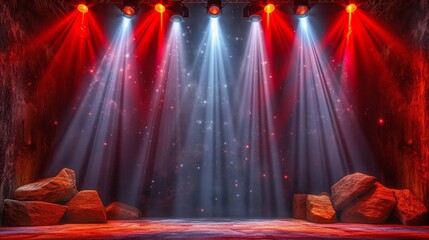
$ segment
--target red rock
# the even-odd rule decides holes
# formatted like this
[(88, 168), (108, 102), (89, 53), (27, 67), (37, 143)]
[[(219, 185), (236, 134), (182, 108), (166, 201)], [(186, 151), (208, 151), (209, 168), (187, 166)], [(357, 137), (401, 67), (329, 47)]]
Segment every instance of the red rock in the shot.
[(341, 215), (341, 222), (360, 223), (384, 223), (388, 218), (396, 204), (396, 201), (393, 194), (393, 190), (386, 188), (379, 182), (375, 183), (375, 188), (354, 202), (344, 209)]
[(329, 196), (325, 194), (321, 194), (323, 195), (309, 195), (307, 196), (306, 207), (307, 210), (306, 215), (308, 221), (316, 223), (335, 223), (336, 221), (336, 213), (333, 207)]
[(103, 223), (107, 222), (106, 215), (103, 204), (96, 190), (85, 190), (77, 193), (66, 205), (68, 208), (62, 220), (63, 222), (68, 223)]
[(3, 217), (3, 225), (8, 226), (27, 226), (50, 225), (54, 225), (59, 224), (60, 220), (66, 211), (67, 207), (61, 205), (50, 203), (43, 202), (39, 201), (20, 201), (9, 199), (4, 200)]
[(366, 175), (361, 173), (355, 173), (347, 175), (340, 180), (331, 187), (332, 197), (332, 202), (335, 210), (339, 211), (341, 210), (354, 200), (371, 190), (374, 186), (376, 179), (375, 177)]
[(397, 204), (394, 209), (394, 214), (397, 219), (404, 225), (423, 225), (427, 223), (428, 210), (424, 204), (409, 190), (405, 189), (406, 190), (394, 190), (394, 194)]
[(53, 203), (61, 203), (69, 201), (77, 192), (76, 183), (75, 173), (72, 169), (64, 168), (55, 177), (43, 179), (36, 181), (36, 182), (24, 185), (15, 190), (14, 195), (14, 199), (24, 201), (41, 201)]
[(129, 220), (136, 219), (140, 218), (141, 214), (140, 210), (134, 207), (121, 202), (112, 202), (112, 203), (108, 205), (105, 209), (107, 215), (107, 219), (110, 220)]
[(307, 194), (294, 194), (293, 197), (293, 214), (294, 218), (299, 219), (306, 219), (306, 215), (307, 209), (306, 211)]

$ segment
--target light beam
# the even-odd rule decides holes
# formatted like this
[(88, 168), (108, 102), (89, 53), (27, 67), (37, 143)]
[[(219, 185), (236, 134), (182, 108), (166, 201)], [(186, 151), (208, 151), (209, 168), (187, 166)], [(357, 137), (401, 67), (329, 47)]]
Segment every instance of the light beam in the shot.
[(229, 79), (233, 79), (227, 55), (226, 43), (223, 37), (222, 30), (217, 18), (211, 18), (209, 23), (193, 66), (192, 74), (198, 76), (195, 92), (190, 93), (191, 105), (191, 116), (188, 122), (183, 154), (177, 165), (178, 172), (177, 189), (180, 190), (175, 203), (177, 216), (208, 216), (212, 217), (233, 216), (239, 205), (241, 195), (236, 190), (231, 188), (240, 179), (235, 178), (234, 170), (237, 164), (235, 147), (237, 143), (232, 118), (231, 105), (229, 93)]
[(296, 42), (293, 47), (293, 56), (297, 62), (291, 62), (290, 74), (284, 88), (284, 104), (296, 104), (290, 116), (289, 125), (285, 130), (287, 134), (285, 138), (287, 142), (285, 149), (289, 149), (288, 158), (291, 165), (290, 169), (294, 183), (293, 188), (296, 193), (302, 192), (319, 193), (324, 191), (346, 174), (357, 171), (374, 174), (376, 170), (374, 158), (362, 133), (355, 115), (355, 107), (349, 103), (340, 84), (315, 36), (308, 18), (299, 19)]
[(130, 89), (134, 88), (136, 75), (133, 60), (134, 45), (132, 40), (130, 19), (123, 18), (115, 36), (97, 68), (89, 76), (90, 83), (86, 88), (82, 88), (81, 95), (77, 97), (70, 114), (69, 123), (64, 125), (64, 132), (54, 155), (50, 169), (55, 172), (64, 166), (74, 169), (77, 174), (78, 189), (97, 189), (103, 200), (108, 201), (113, 199), (118, 200), (128, 201), (129, 189), (121, 188), (120, 184), (127, 179), (130, 165), (120, 163), (122, 159), (126, 159), (132, 152), (122, 151), (129, 142), (126, 137), (132, 131), (130, 127), (131, 116), (127, 113), (131, 108), (129, 103), (132, 96)]
[(245, 216), (279, 217), (285, 215), (285, 175), (285, 162), (280, 159), (277, 138), (277, 134), (273, 123), (276, 118), (272, 109), (275, 105), (272, 96), (272, 77), (270, 70), (262, 28), (258, 22), (251, 25), (243, 62), (241, 68), (238, 87), (235, 109), (239, 109), (237, 128), (239, 141), (241, 145), (239, 149), (239, 160), (243, 167), (239, 173), (242, 186), (241, 194), (243, 198), (241, 208)]
[(160, 214), (169, 215), (173, 215), (174, 196), (181, 192), (173, 188), (177, 178), (176, 173), (177, 169), (175, 166), (180, 156), (182, 148), (183, 127), (181, 123), (182, 106), (181, 102), (186, 96), (183, 91), (183, 71), (185, 64), (184, 49), (182, 39), (182, 31), (180, 23), (173, 23), (163, 50), (163, 57), (157, 72), (156, 77), (145, 124), (143, 138), (138, 156), (138, 165), (134, 171), (132, 183), (135, 189), (139, 189), (139, 193), (133, 197), (137, 200), (144, 196), (144, 203), (145, 213), (150, 216), (157, 216)]

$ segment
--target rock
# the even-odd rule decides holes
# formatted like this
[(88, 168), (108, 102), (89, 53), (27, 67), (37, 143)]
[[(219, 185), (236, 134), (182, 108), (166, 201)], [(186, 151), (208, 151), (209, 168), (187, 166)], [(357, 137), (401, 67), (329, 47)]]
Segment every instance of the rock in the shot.
[(59, 223), (67, 208), (66, 206), (38, 201), (20, 201), (9, 199), (4, 200), (3, 215), (3, 225), (8, 226), (28, 226), (51, 225), (55, 225)]
[(306, 219), (306, 215), (307, 209), (306, 211), (307, 194), (294, 194), (293, 197), (293, 217), (297, 219)]
[(63, 222), (68, 223), (107, 223), (106, 214), (103, 204), (96, 190), (85, 190), (77, 193), (66, 205), (68, 208), (62, 220)]
[(43, 179), (36, 181), (36, 182), (24, 185), (15, 190), (14, 195), (14, 199), (24, 201), (41, 201), (53, 203), (64, 203), (68, 201), (77, 193), (75, 173), (72, 169), (64, 168), (55, 177)]
[(136, 219), (140, 218), (141, 214), (140, 210), (134, 207), (121, 202), (112, 202), (112, 203), (108, 205), (105, 209), (107, 215), (107, 219), (110, 220), (129, 220)]
[(335, 223), (336, 221), (336, 213), (333, 207), (331, 202), (330, 197), (325, 194), (321, 194), (323, 195), (309, 195), (307, 196), (306, 207), (307, 211), (306, 214), (307, 220), (312, 222), (319, 223)]
[(428, 210), (424, 204), (409, 190), (405, 189), (406, 190), (394, 190), (394, 194), (397, 204), (395, 207), (393, 212), (396, 218), (404, 225), (423, 225), (427, 223)]
[(335, 210), (339, 211), (341, 210), (354, 200), (366, 193), (372, 189), (376, 181), (376, 177), (366, 175), (361, 173), (353, 173), (355, 174), (350, 174), (344, 177), (336, 183), (331, 187), (332, 197), (332, 202)]
[(374, 189), (367, 193), (363, 196), (352, 203), (342, 211), (341, 218), (341, 222), (358, 223), (384, 223), (388, 218), (396, 204), (396, 201), (392, 190), (385, 187), (381, 184), (377, 182)]

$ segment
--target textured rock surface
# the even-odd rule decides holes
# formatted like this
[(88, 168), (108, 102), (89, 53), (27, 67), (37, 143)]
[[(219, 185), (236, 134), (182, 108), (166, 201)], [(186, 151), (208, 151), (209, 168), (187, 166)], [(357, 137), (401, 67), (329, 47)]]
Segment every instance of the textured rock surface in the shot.
[(85, 190), (77, 193), (66, 205), (68, 208), (64, 216), (62, 221), (66, 223), (104, 223), (107, 221), (105, 212), (103, 204), (96, 190)]
[(59, 223), (62, 217), (66, 211), (67, 207), (61, 205), (37, 201), (20, 201), (8, 199), (4, 200), (3, 217), (3, 225), (8, 226), (27, 226), (50, 225), (55, 225)]
[(364, 194), (373, 188), (374, 184), (376, 181), (376, 177), (366, 175), (361, 173), (355, 173), (347, 175), (340, 180), (331, 187), (332, 195), (332, 202), (334, 207), (337, 211), (341, 210), (354, 200), (360, 196)]
[(294, 218), (299, 219), (306, 219), (307, 209), (306, 211), (307, 199), (307, 195), (309, 194), (294, 194), (293, 199), (293, 214)]
[(362, 223), (384, 223), (387, 219), (395, 206), (396, 202), (395, 198), (393, 194), (393, 190), (387, 188), (377, 182), (374, 189), (352, 203), (342, 211), (341, 218), (341, 222)]
[(394, 209), (394, 215), (402, 224), (407, 225), (423, 225), (427, 223), (428, 210), (424, 204), (409, 190), (405, 189), (406, 190), (394, 190), (394, 194), (397, 204)]
[(108, 205), (105, 209), (107, 215), (107, 219), (112, 220), (131, 220), (140, 218), (141, 214), (140, 210), (134, 207), (121, 202), (112, 202), (112, 203)]
[(312, 222), (319, 223), (332, 223), (336, 222), (336, 213), (333, 207), (330, 199), (328, 195), (324, 194), (320, 194), (322, 195), (309, 195), (308, 194), (306, 203), (307, 215), (306, 213), (307, 220)]
[(41, 201), (54, 203), (65, 202), (69, 201), (77, 192), (76, 183), (75, 173), (72, 169), (64, 168), (54, 177), (50, 178), (42, 179), (36, 182), (24, 185), (15, 190), (14, 199), (24, 201)]

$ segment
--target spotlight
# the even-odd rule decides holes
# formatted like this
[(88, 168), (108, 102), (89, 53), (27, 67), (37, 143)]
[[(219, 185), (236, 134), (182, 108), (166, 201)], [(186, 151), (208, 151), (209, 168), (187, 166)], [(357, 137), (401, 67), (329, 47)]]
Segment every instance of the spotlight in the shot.
[(82, 4), (78, 4), (77, 9), (79, 11), (82, 13), (86, 13), (88, 12), (88, 8), (85, 4), (81, 3)]
[(162, 13), (164, 13), (166, 8), (165, 7), (162, 3), (157, 3), (154, 8), (157, 12)]
[(294, 13), (300, 17), (306, 17), (308, 15), (309, 7), (308, 0), (294, 0), (294, 8), (293, 6)]
[(131, 18), (137, 14), (138, 12), (138, 0), (123, 0), (123, 6), (122, 10), (123, 12), (125, 17)]
[(269, 14), (273, 12), (275, 9), (275, 8), (274, 4), (270, 4), (272, 3), (268, 4), (264, 7), (264, 11)]
[(346, 8), (346, 12), (351, 13), (355, 12), (357, 10), (357, 6), (356, 5), (352, 3), (352, 4), (347, 5)]
[(260, 4), (256, 2), (251, 2), (253, 3), (250, 3), (244, 7), (243, 12), (243, 17), (248, 19), (249, 22), (259, 22), (262, 20), (261, 13), (263, 8)]
[(172, 14), (170, 20), (173, 22), (183, 22), (184, 20), (184, 18), (188, 18), (189, 16), (189, 11), (187, 7), (181, 3), (179, 2), (177, 2), (167, 7), (170, 12), (171, 10)]
[(221, 0), (208, 0), (207, 5), (207, 11), (211, 16), (212, 17), (217, 17), (219, 16), (221, 12), (222, 6)]

